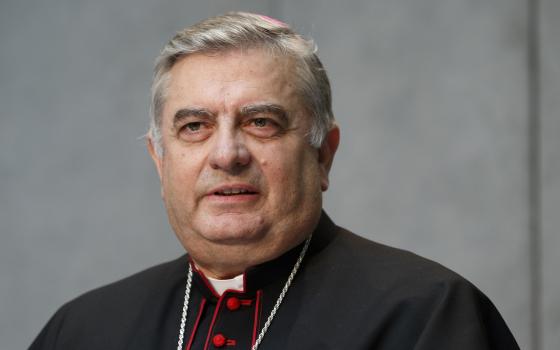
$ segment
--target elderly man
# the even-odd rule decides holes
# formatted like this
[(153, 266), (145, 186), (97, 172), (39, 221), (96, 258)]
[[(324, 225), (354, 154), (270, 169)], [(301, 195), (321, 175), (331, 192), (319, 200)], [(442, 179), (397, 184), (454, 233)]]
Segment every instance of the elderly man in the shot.
[(30, 349), (179, 349), (518, 349), (514, 339), (491, 302), (476, 288), (451, 271), (415, 255), (366, 240), (334, 225), (322, 209), (322, 194), (329, 186), (328, 174), (339, 142), (339, 130), (333, 120), (329, 81), (312, 43), (303, 39), (282, 22), (263, 16), (243, 13), (232, 13), (203, 21), (178, 33), (166, 46), (157, 61), (154, 78), (152, 120), (147, 144), (161, 180), (161, 192), (172, 228), (189, 254), (86, 294), (60, 308), (32, 345)]

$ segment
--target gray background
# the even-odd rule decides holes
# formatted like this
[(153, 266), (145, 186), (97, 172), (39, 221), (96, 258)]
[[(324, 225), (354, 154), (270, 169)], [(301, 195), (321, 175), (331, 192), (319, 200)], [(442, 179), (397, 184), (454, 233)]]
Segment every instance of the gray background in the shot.
[(182, 250), (168, 226), (159, 195), (159, 183), (140, 136), (146, 132), (148, 97), (153, 59), (174, 32), (205, 17), (236, 9), (258, 12), (280, 18), (315, 40), (333, 83), (335, 113), (342, 129), (342, 142), (334, 164), (331, 187), (326, 196), (326, 210), (341, 225), (381, 242), (409, 249), (449, 266), (475, 283), (495, 302), (524, 350), (560, 349), (560, 236), (560, 115), (560, 2), (556, 0), (430, 0), (283, 1), (73, 0), (2, 0), (0, 12), (0, 349), (25, 349), (55, 310), (63, 303), (85, 291), (179, 255)]

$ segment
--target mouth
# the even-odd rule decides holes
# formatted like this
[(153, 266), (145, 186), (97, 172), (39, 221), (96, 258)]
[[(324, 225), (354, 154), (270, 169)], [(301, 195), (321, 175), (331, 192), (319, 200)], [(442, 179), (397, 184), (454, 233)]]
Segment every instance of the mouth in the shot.
[(229, 203), (233, 201), (235, 202), (242, 201), (253, 201), (257, 199), (260, 193), (258, 189), (254, 186), (249, 184), (243, 183), (238, 183), (236, 184), (227, 184), (216, 187), (207, 192), (207, 196), (214, 199), (220, 202), (225, 201)]
[(246, 184), (230, 184), (217, 187), (209, 191), (206, 198), (209, 202), (222, 208), (227, 208), (231, 209), (234, 208), (239, 209), (239, 206), (246, 206), (258, 202), (260, 198), (260, 193), (256, 187)]
[(243, 188), (225, 188), (213, 192), (214, 195), (221, 196), (227, 196), (246, 195), (254, 195), (259, 193), (257, 192), (249, 189)]

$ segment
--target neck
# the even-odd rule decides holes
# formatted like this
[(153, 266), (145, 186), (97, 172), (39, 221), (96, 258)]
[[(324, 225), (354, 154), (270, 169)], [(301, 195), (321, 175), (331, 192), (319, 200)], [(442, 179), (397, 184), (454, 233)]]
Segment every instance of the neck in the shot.
[(243, 274), (246, 269), (244, 268), (232, 268), (220, 269), (210, 268), (200, 264), (193, 259), (193, 261), (197, 269), (203, 273), (207, 277), (221, 280), (230, 279), (242, 274)]
[(254, 244), (240, 245), (229, 245), (215, 244), (211, 242), (194, 242), (190, 245), (184, 244), (192, 260), (195, 264), (198, 270), (202, 272), (205, 276), (217, 279), (229, 279), (244, 273), (251, 268), (261, 264), (275, 259), (291, 249), (302, 243), (309, 235), (296, 237), (292, 237), (291, 241), (265, 241)]

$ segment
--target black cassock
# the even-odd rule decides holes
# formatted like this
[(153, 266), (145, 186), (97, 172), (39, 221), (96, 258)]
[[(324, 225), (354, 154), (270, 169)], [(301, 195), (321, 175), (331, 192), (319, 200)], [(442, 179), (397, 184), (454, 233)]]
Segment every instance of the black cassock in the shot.
[[(486, 296), (466, 280), (440, 265), (407, 252), (369, 241), (338, 227), (323, 213), (304, 261), (259, 348), (263, 350), (310, 349), (451, 350), (520, 349), (498, 312)], [(30, 350), (114, 350), (177, 349), (177, 344), (189, 259), (185, 255), (177, 260), (157, 266), (105, 287), (94, 290), (64, 305), (52, 318), (31, 346)], [(267, 318), (301, 250), (301, 245), (278, 258), (248, 270), (244, 276), (244, 292), (227, 291), (219, 298), (201, 273), (194, 273), (183, 349), (250, 349)]]

